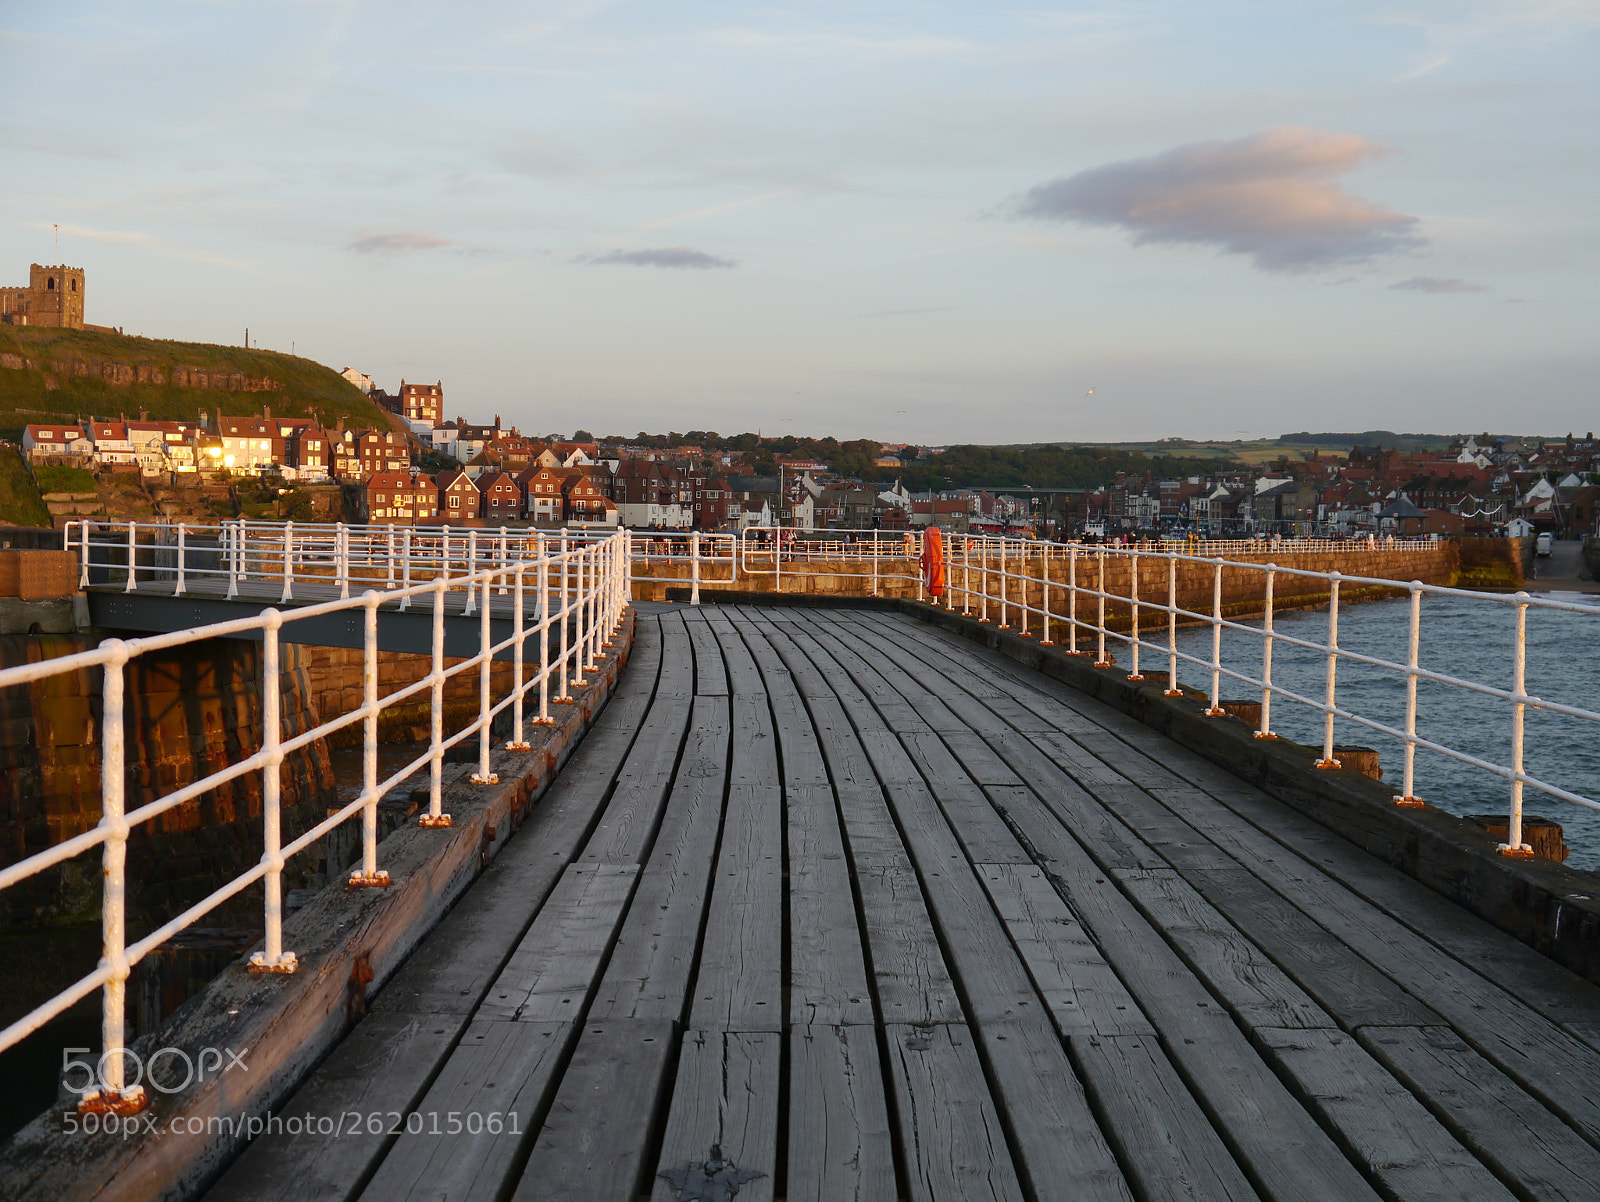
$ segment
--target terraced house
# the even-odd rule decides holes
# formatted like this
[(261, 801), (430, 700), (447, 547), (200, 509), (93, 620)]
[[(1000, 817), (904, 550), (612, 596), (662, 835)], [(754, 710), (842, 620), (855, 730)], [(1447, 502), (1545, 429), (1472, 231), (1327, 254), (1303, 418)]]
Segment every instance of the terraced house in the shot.
[(413, 474), (408, 471), (382, 471), (373, 474), (366, 482), (363, 491), (366, 520), (379, 524), (411, 525), (416, 524), (438, 524), (438, 489), (433, 478), (423, 473)]

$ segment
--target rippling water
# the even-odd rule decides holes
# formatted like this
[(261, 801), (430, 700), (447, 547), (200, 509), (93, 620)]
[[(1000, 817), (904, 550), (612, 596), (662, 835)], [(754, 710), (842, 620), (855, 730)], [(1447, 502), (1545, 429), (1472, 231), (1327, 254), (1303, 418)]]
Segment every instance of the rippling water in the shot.
[[(1513, 685), (1514, 606), (1459, 597), (1424, 595), (1421, 608), (1421, 667), (1508, 690)], [(1528, 609), (1526, 686), (1530, 696), (1595, 710), (1596, 653), (1600, 648), (1600, 616)], [(1510, 763), (1512, 706), (1501, 700), (1426, 680), (1418, 682), (1418, 735), (1503, 766)], [(1600, 799), (1600, 724), (1531, 708), (1526, 712), (1525, 772), (1585, 797)], [(1510, 785), (1503, 777), (1418, 748), (1414, 792), (1425, 801), (1455, 814), (1508, 813)], [(1339, 647), (1403, 664), (1407, 658), (1409, 602), (1400, 599), (1347, 606), (1339, 614)], [(1340, 707), (1402, 730), (1405, 723), (1404, 675), (1340, 659), (1337, 700)], [(1600, 868), (1600, 813), (1527, 787), (1523, 810), (1562, 823), (1571, 853), (1568, 866), (1589, 870)], [(1320, 701), (1324, 694), (1326, 656), (1279, 641), (1274, 641), (1273, 684)], [(1343, 720), (1335, 726), (1335, 740), (1379, 749), (1386, 784), (1401, 785), (1403, 742)], [(1300, 742), (1322, 745), (1322, 714), (1275, 695), (1272, 710), (1273, 731)], [(1259, 678), (1262, 643), (1258, 634), (1224, 630), (1223, 665)], [(1278, 614), (1276, 634), (1325, 644), (1328, 622), (1326, 611)], [(1212, 632), (1206, 627), (1179, 631), (1179, 650), (1210, 661)], [(1180, 662), (1180, 680), (1205, 691), (1210, 681), (1207, 667)], [(1225, 699), (1251, 699), (1251, 687), (1223, 677)], [(1539, 596), (1593, 605), (1596, 597), (1548, 592)], [(1165, 670), (1166, 659), (1141, 663), (1146, 675)], [(1147, 632), (1145, 639), (1164, 643), (1164, 631)]]

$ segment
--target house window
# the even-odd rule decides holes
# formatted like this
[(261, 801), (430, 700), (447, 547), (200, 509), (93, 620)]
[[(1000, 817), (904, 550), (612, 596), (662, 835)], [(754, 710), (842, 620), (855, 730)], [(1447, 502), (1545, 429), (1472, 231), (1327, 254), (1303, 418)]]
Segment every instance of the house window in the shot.
[(451, 508), (460, 508), (460, 496), (452, 495), (449, 499), (449, 504)]

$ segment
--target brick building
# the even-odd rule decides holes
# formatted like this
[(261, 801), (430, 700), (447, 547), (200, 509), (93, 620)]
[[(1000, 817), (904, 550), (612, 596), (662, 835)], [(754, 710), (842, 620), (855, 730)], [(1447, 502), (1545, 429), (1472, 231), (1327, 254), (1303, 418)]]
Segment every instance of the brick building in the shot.
[(402, 378), (399, 399), (399, 414), (408, 420), (425, 424), (431, 428), (442, 424), (443, 401), (442, 396), (442, 381), (431, 385), (408, 383)]

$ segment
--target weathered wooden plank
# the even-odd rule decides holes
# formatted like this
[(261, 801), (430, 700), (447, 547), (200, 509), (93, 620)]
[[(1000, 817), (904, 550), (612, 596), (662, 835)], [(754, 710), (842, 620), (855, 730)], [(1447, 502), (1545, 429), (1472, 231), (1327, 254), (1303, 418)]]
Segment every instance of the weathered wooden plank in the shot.
[(904, 869), (858, 868), (856, 878), (860, 892), (871, 965), (883, 1018), (888, 1022), (934, 1023), (963, 1021), (964, 1017), (915, 873)]
[(788, 672), (799, 695), (805, 698), (823, 698), (836, 701), (837, 696), (832, 685), (814, 665), (790, 635), (796, 629), (790, 625), (780, 627), (770, 622), (762, 622), (761, 627), (763, 636), (774, 649)]
[(979, 865), (979, 873), (999, 915), (1059, 1029), (1065, 1035), (1154, 1035), (1153, 1027), (1091, 939), (1046, 878), (1042, 868), (1001, 863)]
[(1125, 890), (1155, 927), (1176, 947), (1198, 975), (1246, 1027), (1334, 1028), (1334, 1020), (1235, 926), (1230, 923), (1188, 883), (1171, 870), (1117, 874)]
[(859, 923), (838, 813), (831, 788), (812, 786), (789, 789), (786, 806), (789, 860), (788, 898), (790, 939), (788, 1004), (790, 1023), (820, 1027), (873, 1022), (873, 1015)]
[(688, 754), (696, 761), (715, 753), (719, 729), (707, 730), (699, 726), (685, 747), (685, 735), (692, 713), (715, 718), (725, 712), (725, 702), (695, 703), (686, 697), (662, 695), (652, 707), (617, 775), (613, 793), (583, 852), (583, 860), (594, 863), (639, 863), (650, 845), (681, 754)]
[(1332, 1128), (1349, 1153), (1386, 1195), (1403, 1198), (1436, 1197), (1509, 1201), (1514, 1196), (1433, 1117), (1410, 1092), (1381, 1068), (1353, 1037), (1339, 1031), (1260, 1028), (1254, 1034), (1258, 1043), (1267, 1049), (1291, 1081), (1296, 1093)]
[(558, 1067), (576, 1030), (575, 1023), (505, 1022), (477, 1020), (472, 1023), (425, 1096), (397, 1127), (402, 1132), (359, 1197), (370, 1202), (390, 1202), (395, 1198), (490, 1197), (499, 1195), (534, 1133), (534, 1126), (553, 1090)]
[(1152, 1202), (1250, 1202), (1258, 1196), (1226, 1146), (1153, 1037), (1142, 1035), (1114, 1036), (1083, 1036), (1070, 1039), (1073, 1058), (1104, 1122), (1104, 1129), (1142, 1196)]
[(1043, 826), (1072, 832), (1094, 851), (1097, 859), (1108, 867), (1129, 868), (1167, 868), (1168, 862), (1027, 741), (1021, 734), (988, 736), (989, 744), (1025, 778), (1050, 817), (1043, 820), (1036, 805), (1021, 790), (991, 785), (986, 792), (1012, 814), (1012, 820), (1029, 839), (1034, 839), (1034, 829), (1043, 821)]
[(1087, 786), (1087, 792), (1104, 808), (1167, 863), (1178, 869), (1238, 869), (1238, 862), (1184, 821), (1161, 802), (1136, 785), (1124, 782), (1116, 785), (1094, 784)]
[(795, 1025), (789, 1030), (789, 1114), (787, 1164), (787, 1197), (790, 1202), (876, 1202), (901, 1196), (896, 1185), (890, 1125), (876, 1037), (871, 1026)]
[(1280, 1198), (1333, 1199), (1373, 1197), (1371, 1188), (1249, 1044), (1224, 1007), (1199, 982), (1114, 883), (1069, 842), (1057, 840), (1054, 881), (1157, 1030), (1186, 1079), (1264, 1193)]
[(891, 1021), (885, 1028), (890, 1077), (896, 1101), (896, 1123), (911, 1198), (930, 1202), (1022, 1199), (1024, 1194), (969, 1031), (963, 1025), (910, 1025)]
[(827, 767), (811, 717), (799, 695), (793, 691), (792, 684), (785, 679), (780, 682), (768, 680), (775, 690), (769, 694), (773, 715), (773, 723), (780, 751), (781, 782), (787, 787), (827, 786), (829, 782)]
[(1409, 1088), (1458, 1139), (1525, 1197), (1577, 1201), (1591, 1199), (1600, 1180), (1600, 1152), (1472, 1049), (1451, 1029), (1396, 1027), (1357, 1031), (1359, 1041)]
[(730, 621), (709, 625), (721, 650), (732, 695), (747, 693), (760, 694), (765, 692), (765, 684), (756, 662), (740, 633)]
[(656, 1170), (652, 1196), (655, 1202), (679, 1202), (683, 1198), (716, 1200), (737, 1198), (751, 1202), (771, 1202), (776, 1181), (782, 1036), (776, 1033), (744, 1033), (691, 1030), (682, 1039), (670, 1110)]
[(727, 696), (729, 692), (728, 678), (722, 653), (714, 631), (703, 621), (686, 620), (691, 616), (687, 614), (685, 625), (693, 651), (695, 666), (695, 696)]
[(686, 1009), (688, 985), (694, 965), (723, 810), (730, 729), (726, 698), (702, 697), (695, 700), (690, 740), (673, 781), (667, 806), (590, 1013), (604, 1019), (682, 1018)]
[(589, 1202), (594, 1199), (634, 1199), (645, 1185), (645, 1174), (653, 1170), (654, 1162), (646, 1160), (654, 1127), (649, 1117), (655, 1112), (674, 1053), (673, 1025), (670, 1021), (595, 1022), (584, 1023), (578, 1042), (513, 1195), (518, 1202)]
[(661, 655), (656, 690), (659, 695), (666, 697), (688, 697), (694, 694), (694, 670), (692, 646), (680, 611), (660, 614), (657, 619), (661, 636)]
[(837, 699), (816, 697), (807, 700), (819, 744), (825, 757), (833, 783), (841, 790), (850, 787), (878, 788), (878, 778), (853, 726)]
[(783, 796), (780, 786), (730, 785), (691, 1009), (690, 1027), (701, 1031), (778, 1032), (783, 1024), (783, 913), (784, 909)]
[(1188, 878), (1208, 902), (1248, 935), (1347, 1029), (1368, 1025), (1436, 1025), (1441, 1021), (1433, 1010), (1393, 982), (1289, 902), (1241, 868), (1226, 872), (1194, 872)]
[[(951, 757), (957, 761), (971, 779), (980, 785), (1012, 786), (1024, 783), (1017, 775), (974, 730), (958, 732), (941, 732), (939, 737)], [(913, 738), (927, 742), (927, 736), (906, 736), (907, 743)]]
[[(467, 1022), (464, 1014), (417, 1015), (389, 1012), (370, 1014), (343, 1039), (313, 1075), (273, 1113), (285, 1123), (280, 1130), (266, 1132), (253, 1141), (206, 1195), (227, 1202), (255, 1202), (266, 1199), (295, 1202), (308, 1198), (351, 1198), (390, 1144), (388, 1114), (394, 1112), (403, 1118), (416, 1104)], [(347, 1131), (319, 1132), (320, 1123), (349, 1114), (370, 1115), (382, 1115), (378, 1132), (359, 1124)]]
[(731, 784), (758, 786), (776, 786), (780, 784), (778, 753), (772, 714), (765, 694), (744, 692), (729, 697), (732, 726), (732, 752), (729, 779)]
[[(1548, 1018), (1558, 1022), (1588, 1023), (1600, 1010), (1600, 987), (1582, 978), (1407, 875), (1397, 871), (1344, 838), (1267, 795), (1237, 786), (1211, 797), (1447, 953), (1464, 961)], [(1153, 795), (1177, 809), (1190, 797), (1186, 790), (1154, 790)], [(1188, 776), (1191, 762), (1184, 756), (1173, 765)], [(1582, 1035), (1592, 1045), (1596, 1039)]]
[(1044, 1202), (1075, 1202), (1092, 1199), (1131, 1202), (1132, 1197), (1119, 1166), (1101, 1130), (1055, 1028), (1040, 1014), (1016, 1021), (982, 1022), (977, 1031), (993, 1078), (995, 1094), (1013, 1138), (1016, 1165), (1032, 1197)]
[(573, 864), (568, 869), (492, 985), (475, 1015), (477, 1019), (519, 1020), (531, 1022), (579, 1021), (638, 879), (638, 866)]
[(851, 863), (857, 873), (873, 868), (911, 868), (910, 859), (887, 805), (882, 791), (875, 783), (868, 785), (841, 784), (836, 791)]

